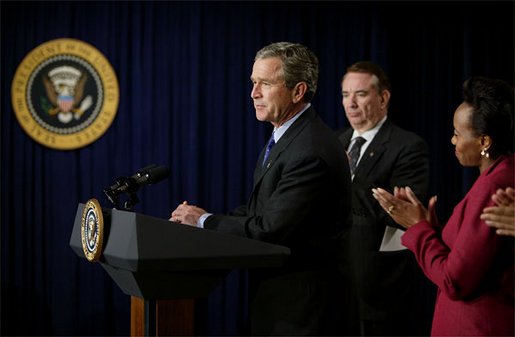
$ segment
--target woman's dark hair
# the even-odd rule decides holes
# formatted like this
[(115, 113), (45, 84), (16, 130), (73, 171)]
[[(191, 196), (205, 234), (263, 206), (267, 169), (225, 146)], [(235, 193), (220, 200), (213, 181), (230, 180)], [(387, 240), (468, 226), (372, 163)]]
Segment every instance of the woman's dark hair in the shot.
[(484, 135), (488, 135), (492, 140), (492, 144), (488, 151), (492, 158), (496, 158), (501, 155), (513, 153), (514, 143), (514, 88), (507, 83), (501, 80), (482, 77), (472, 77), (464, 82), (463, 87), (463, 92), (464, 102), (472, 106), (471, 125), (477, 136)]

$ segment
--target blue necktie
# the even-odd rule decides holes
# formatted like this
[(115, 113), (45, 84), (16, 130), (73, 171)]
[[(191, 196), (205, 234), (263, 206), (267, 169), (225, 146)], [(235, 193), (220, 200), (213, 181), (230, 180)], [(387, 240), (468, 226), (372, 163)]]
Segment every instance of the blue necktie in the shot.
[(360, 154), (360, 151), (362, 146), (366, 141), (367, 140), (362, 137), (356, 137), (355, 141), (349, 152), (350, 162), (350, 168), (351, 174), (354, 174)]
[(272, 135), (269, 140), (266, 148), (264, 157), (262, 165), (264, 166), (269, 156), (269, 154), (271, 150), (275, 144), (274, 136), (272, 132)]

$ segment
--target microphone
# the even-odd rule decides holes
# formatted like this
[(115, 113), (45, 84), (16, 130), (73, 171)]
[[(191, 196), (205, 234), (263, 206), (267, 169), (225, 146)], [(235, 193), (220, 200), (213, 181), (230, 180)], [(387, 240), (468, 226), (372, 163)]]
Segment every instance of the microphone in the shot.
[(137, 188), (147, 185), (153, 184), (159, 182), (163, 180), (169, 176), (169, 169), (165, 166), (157, 166), (156, 164), (152, 164), (148, 166), (141, 169), (136, 172), (136, 174), (131, 177), (134, 181)]
[(165, 166), (159, 166), (155, 164), (150, 165), (136, 171), (136, 173), (130, 177), (124, 177), (118, 178), (116, 182), (108, 188), (104, 189), (104, 193), (113, 204), (117, 205), (117, 196), (122, 193), (133, 194), (141, 187), (147, 185), (154, 184), (163, 180), (169, 176), (169, 169)]

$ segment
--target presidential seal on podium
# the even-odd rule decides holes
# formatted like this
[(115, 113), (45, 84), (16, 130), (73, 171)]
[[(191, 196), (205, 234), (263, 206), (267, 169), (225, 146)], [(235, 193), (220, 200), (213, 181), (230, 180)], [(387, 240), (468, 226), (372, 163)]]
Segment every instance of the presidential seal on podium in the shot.
[(82, 216), (81, 225), (81, 238), (83, 251), (87, 259), (91, 262), (98, 261), (102, 253), (104, 236), (104, 220), (101, 207), (97, 199), (91, 198), (85, 205)]

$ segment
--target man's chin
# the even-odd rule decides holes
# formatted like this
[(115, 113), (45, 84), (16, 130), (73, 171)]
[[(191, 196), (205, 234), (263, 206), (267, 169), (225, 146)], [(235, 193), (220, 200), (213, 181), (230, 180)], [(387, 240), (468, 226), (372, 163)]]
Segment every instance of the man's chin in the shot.
[(256, 111), (256, 119), (259, 121), (264, 122), (268, 121), (266, 116), (258, 113)]

